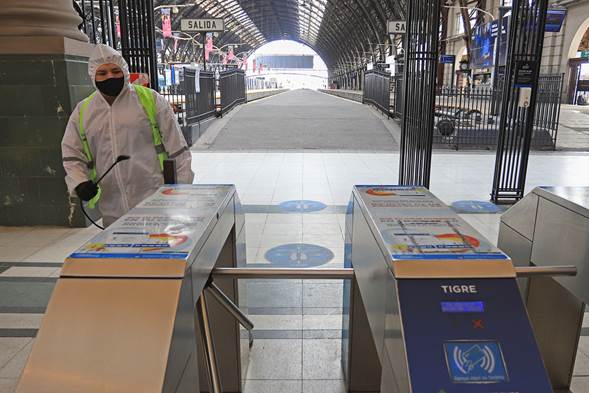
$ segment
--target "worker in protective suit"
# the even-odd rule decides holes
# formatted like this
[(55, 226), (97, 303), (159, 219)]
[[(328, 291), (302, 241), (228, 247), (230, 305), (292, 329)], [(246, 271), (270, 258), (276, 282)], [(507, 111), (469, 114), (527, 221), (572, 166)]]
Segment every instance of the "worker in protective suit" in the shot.
[[(163, 96), (150, 89), (129, 83), (129, 71), (127, 63), (117, 51), (106, 45), (97, 45), (89, 60), (89, 75), (97, 91), (78, 104), (69, 119), (62, 142), (62, 153), (68, 189), (91, 207), (97, 204), (102, 215), (104, 225), (108, 226), (154, 192), (163, 184), (163, 160), (167, 158), (176, 160), (177, 178), (179, 183), (192, 183), (194, 175), (191, 169), (191, 155), (170, 105)], [(122, 155), (130, 156), (128, 160), (120, 162), (97, 186), (96, 180)]]

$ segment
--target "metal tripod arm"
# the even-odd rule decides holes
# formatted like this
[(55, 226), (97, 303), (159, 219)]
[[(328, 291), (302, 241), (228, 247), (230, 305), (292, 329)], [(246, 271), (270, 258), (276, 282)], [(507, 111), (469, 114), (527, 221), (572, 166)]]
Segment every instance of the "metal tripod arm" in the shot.
[(251, 331), (254, 329), (254, 325), (232, 300), (214, 283), (211, 278), (206, 287), (207, 292), (216, 299), (218, 303), (234, 317), (246, 330)]

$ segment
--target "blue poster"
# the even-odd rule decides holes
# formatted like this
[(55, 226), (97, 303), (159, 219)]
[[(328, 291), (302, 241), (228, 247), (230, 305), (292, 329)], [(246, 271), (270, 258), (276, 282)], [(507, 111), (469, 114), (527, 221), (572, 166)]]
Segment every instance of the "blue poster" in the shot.
[(496, 28), (495, 22), (490, 22), (476, 27), (473, 31), (471, 54), (471, 66), (474, 68), (486, 68), (494, 66), (494, 55), (496, 36), (493, 32)]
[(455, 383), (493, 383), (508, 382), (507, 372), (502, 353), (499, 343), (492, 341), (458, 341), (445, 343), (445, 351), (451, 380)]

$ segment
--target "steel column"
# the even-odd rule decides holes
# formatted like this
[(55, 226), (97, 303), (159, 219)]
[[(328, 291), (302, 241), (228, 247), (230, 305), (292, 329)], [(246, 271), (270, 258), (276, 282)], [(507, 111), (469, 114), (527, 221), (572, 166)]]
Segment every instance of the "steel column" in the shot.
[(400, 152), (399, 185), (417, 185), (429, 187), (430, 180), (434, 118), (436, 74), (438, 59), (438, 43), (440, 19), (440, 0), (415, 0), (408, 2), (407, 32), (405, 38), (405, 64), (404, 71), (405, 97)]
[[(510, 25), (508, 54), (503, 91), (500, 117), (499, 136), (491, 200), (496, 203), (517, 201), (523, 197), (530, 149), (534, 125), (534, 121), (538, 91), (538, 82), (545, 28), (548, 0), (514, 1)], [(528, 107), (520, 107), (519, 99), (523, 88), (531, 88), (531, 95)]]

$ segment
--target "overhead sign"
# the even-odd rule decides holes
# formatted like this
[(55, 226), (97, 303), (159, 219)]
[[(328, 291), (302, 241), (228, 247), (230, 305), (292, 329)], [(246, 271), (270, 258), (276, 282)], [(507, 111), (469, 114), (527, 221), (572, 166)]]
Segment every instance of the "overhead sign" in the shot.
[(545, 32), (560, 32), (567, 14), (567, 9), (548, 9), (547, 13), (545, 25)]
[(391, 34), (405, 34), (406, 32), (406, 22), (404, 21), (388, 21), (388, 33)]
[(185, 32), (223, 32), (225, 29), (224, 20), (219, 18), (213, 19), (181, 19), (181, 30)]
[(440, 55), (440, 63), (443, 64), (454, 64), (455, 60), (455, 55), (447, 55), (443, 54), (445, 55)]

